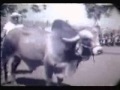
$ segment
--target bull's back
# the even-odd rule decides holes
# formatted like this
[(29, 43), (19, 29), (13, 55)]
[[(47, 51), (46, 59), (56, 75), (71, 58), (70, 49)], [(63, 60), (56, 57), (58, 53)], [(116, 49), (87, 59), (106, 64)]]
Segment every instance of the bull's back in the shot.
[(19, 44), (18, 51), (19, 51), (21, 56), (25, 58), (33, 60), (34, 58), (34, 60), (37, 59), (35, 60), (42, 59), (44, 55), (45, 42), (44, 44), (45, 40), (44, 41), (43, 37), (39, 36), (41, 37), (35, 36), (29, 35), (31, 36), (23, 37), (21, 38)]
[(35, 30), (30, 28), (23, 28), (19, 29), (13, 30), (7, 35), (8, 40), (11, 42), (12, 46), (16, 48), (14, 54), (25, 60), (40, 60), (40, 59), (42, 60), (44, 56), (44, 51), (45, 45), (44, 41), (45, 43), (45, 35), (46, 35), (44, 31), (40, 31), (36, 29)]
[(7, 34), (9, 35), (7, 35), (3, 38), (2, 47), (2, 58), (6, 58), (8, 56), (14, 55), (12, 54), (16, 51), (18, 42), (19, 40), (19, 35), (17, 35), (17, 33), (13, 31), (14, 32), (10, 31), (11, 32)]

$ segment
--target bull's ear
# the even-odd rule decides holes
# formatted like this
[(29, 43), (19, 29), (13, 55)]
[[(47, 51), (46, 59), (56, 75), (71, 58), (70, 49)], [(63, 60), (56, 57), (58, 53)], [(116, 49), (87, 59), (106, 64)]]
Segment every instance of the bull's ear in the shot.
[(70, 43), (74, 42), (77, 42), (80, 38), (80, 36), (78, 35), (74, 36), (76, 37), (70, 38), (62, 38), (63, 41), (68, 42), (72, 42)]

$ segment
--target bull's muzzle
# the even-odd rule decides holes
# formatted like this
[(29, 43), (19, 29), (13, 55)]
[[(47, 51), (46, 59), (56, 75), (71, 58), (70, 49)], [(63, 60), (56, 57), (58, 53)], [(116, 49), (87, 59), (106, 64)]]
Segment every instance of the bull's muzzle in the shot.
[(95, 55), (99, 55), (103, 53), (103, 48), (100, 46), (95, 46), (97, 47), (93, 48), (93, 54)]

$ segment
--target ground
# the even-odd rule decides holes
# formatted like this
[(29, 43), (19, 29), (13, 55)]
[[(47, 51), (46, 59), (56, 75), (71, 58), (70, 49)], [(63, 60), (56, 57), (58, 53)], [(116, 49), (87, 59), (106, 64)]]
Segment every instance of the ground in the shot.
[[(63, 85), (74, 86), (114, 86), (120, 82), (120, 47), (104, 47), (104, 54), (97, 56), (95, 56), (95, 64), (92, 59), (92, 56), (90, 60), (86, 61), (80, 63), (78, 68), (76, 72), (76, 73), (72, 74), (74, 75), (69, 75), (71, 76), (65, 78), (63, 82)], [(21, 63), (18, 68), (19, 73), (21, 71), (22, 73), (17, 74), (17, 77), (16, 77), (18, 85), (23, 85), (27, 86), (32, 85), (42, 86), (45, 85), (45, 80), (44, 67), (42, 66), (38, 67), (36, 70), (31, 73), (24, 73), (26, 69), (27, 71), (28, 69), (28, 68), (24, 62), (21, 62)], [(10, 86), (13, 84), (5, 84)], [(54, 82), (56, 82), (55, 78), (54, 77)]]

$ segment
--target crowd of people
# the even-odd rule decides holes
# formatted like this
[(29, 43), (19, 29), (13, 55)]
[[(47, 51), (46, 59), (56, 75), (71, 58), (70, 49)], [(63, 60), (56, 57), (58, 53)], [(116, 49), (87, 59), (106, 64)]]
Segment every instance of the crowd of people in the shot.
[(104, 37), (100, 38), (100, 44), (103, 46), (120, 46), (120, 36), (119, 32), (116, 36), (115, 33), (109, 33), (111, 34), (106, 34), (102, 36)]

